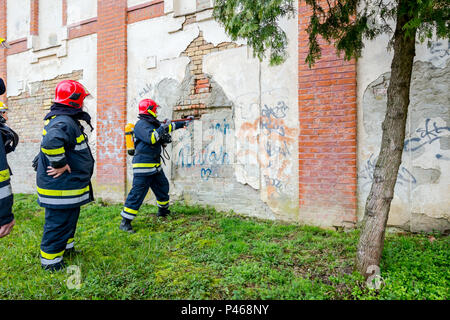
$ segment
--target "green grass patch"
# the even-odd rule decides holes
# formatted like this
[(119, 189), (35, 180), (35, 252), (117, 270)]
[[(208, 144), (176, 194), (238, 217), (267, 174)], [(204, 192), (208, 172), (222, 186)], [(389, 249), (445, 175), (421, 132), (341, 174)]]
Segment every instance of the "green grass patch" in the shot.
[(44, 223), (44, 210), (37, 205), (35, 196), (17, 194), (15, 198), (14, 211), (17, 223), (11, 235), (0, 240), (0, 299), (448, 299), (450, 283), (450, 260), (449, 237), (434, 235), (435, 241), (430, 241), (429, 235), (387, 235), (383, 257), (380, 267), (384, 284), (380, 290), (369, 289), (362, 278), (353, 270), (359, 231), (343, 232), (329, 231), (314, 227), (290, 225), (280, 222), (260, 220), (239, 216), (234, 213), (217, 212), (210, 208), (175, 204), (171, 208), (176, 214), (165, 219), (156, 218), (156, 206), (144, 205), (133, 225), (137, 234), (128, 234), (119, 230), (121, 205), (112, 205), (99, 201), (82, 207), (76, 235), (76, 248), (80, 253), (65, 260), (67, 265), (77, 266), (81, 272), (81, 288), (69, 289), (68, 282), (74, 275), (66, 270), (49, 274), (40, 268), (39, 249)]

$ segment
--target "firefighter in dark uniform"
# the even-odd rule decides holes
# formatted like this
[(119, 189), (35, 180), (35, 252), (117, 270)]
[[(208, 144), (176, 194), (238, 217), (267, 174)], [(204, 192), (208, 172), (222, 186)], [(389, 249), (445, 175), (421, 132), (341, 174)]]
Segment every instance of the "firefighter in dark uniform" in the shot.
[(55, 93), (55, 99), (50, 111), (44, 118), (45, 124), (40, 152), (37, 158), (37, 184), (38, 202), (40, 206), (45, 208), (45, 222), (40, 251), (42, 268), (49, 270), (58, 270), (64, 268), (63, 255), (74, 251), (74, 237), (81, 206), (93, 201), (93, 193), (90, 181), (94, 168), (94, 161), (83, 126), (78, 121), (83, 120), (93, 129), (90, 123), (91, 118), (88, 113), (82, 110), (84, 101), (90, 94), (79, 82), (71, 80), (64, 80), (57, 85)]
[[(10, 179), (11, 171), (8, 165), (6, 155), (11, 152), (14, 151), (18, 143), (18, 136), (13, 130), (6, 125), (6, 121), (8, 120), (7, 114), (8, 108), (0, 100), (0, 238), (8, 235), (11, 231), (15, 224), (14, 216), (12, 212), (13, 200), (13, 195), (10, 183)], [(3, 80), (1, 80), (0, 89), (0, 94), (4, 92)]]
[(169, 183), (161, 167), (161, 149), (171, 142), (170, 133), (175, 130), (185, 127), (192, 120), (176, 122), (170, 122), (166, 121), (163, 125), (157, 118), (157, 109), (159, 106), (156, 102), (150, 99), (144, 99), (139, 104), (139, 119), (136, 124), (134, 129), (135, 143), (135, 155), (132, 162), (133, 172), (133, 184), (125, 202), (124, 207), (121, 213), (122, 219), (119, 228), (124, 231), (134, 233), (130, 222), (135, 218), (150, 187), (155, 195), (158, 208), (157, 216), (164, 217), (170, 214), (169, 205)]

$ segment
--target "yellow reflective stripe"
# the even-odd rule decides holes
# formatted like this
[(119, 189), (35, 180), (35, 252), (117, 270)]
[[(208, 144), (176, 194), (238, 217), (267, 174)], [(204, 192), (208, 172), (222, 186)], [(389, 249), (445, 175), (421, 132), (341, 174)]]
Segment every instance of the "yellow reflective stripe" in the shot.
[(124, 211), (128, 213), (135, 214), (139, 213), (138, 212), (138, 210), (131, 209), (126, 207), (124, 207)]
[(134, 163), (133, 166), (133, 168), (142, 168), (155, 167), (159, 167), (160, 165), (160, 163)]
[(169, 127), (169, 133), (171, 133), (172, 129), (172, 124), (170, 124)]
[(44, 125), (48, 125), (50, 121), (48, 118), (46, 121), (45, 119)]
[(161, 201), (157, 201), (158, 204), (163, 205), (168, 204), (170, 200), (162, 202)]
[(10, 173), (9, 169), (5, 169), (5, 170), (0, 171), (0, 182), (3, 182), (9, 179), (10, 177)]
[(69, 244), (73, 242), (74, 240), (74, 238), (69, 238), (67, 242), (67, 244)]
[(64, 147), (60, 147), (62, 148), (52, 149), (47, 149), (41, 148), (42, 152), (48, 155), (57, 155), (65, 153), (65, 151)]
[(155, 132), (153, 132), (151, 136), (151, 143), (154, 144), (156, 143)]
[(80, 136), (76, 138), (77, 143), (80, 143), (85, 140), (85, 138), (83, 134), (81, 135)]
[(49, 254), (44, 252), (41, 250), (40, 249), (40, 253), (43, 258), (50, 260), (52, 260), (63, 255), (65, 250), (62, 251), (58, 253), (53, 254)]
[(47, 133), (48, 132), (44, 129), (43, 128), (42, 135), (44, 135), (44, 137)]
[(66, 190), (52, 190), (44, 189), (37, 187), (37, 189), (38, 193), (42, 195), (53, 196), (74, 196), (81, 195), (89, 191), (89, 186), (86, 187), (82, 189)]

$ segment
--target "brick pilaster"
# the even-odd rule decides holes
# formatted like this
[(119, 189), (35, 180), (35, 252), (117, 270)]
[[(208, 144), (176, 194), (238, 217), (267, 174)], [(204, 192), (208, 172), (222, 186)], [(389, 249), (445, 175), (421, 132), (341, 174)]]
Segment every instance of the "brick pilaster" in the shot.
[(299, 33), (298, 37), (299, 63), (298, 88), (300, 132), (299, 139), (299, 197), (300, 219), (308, 223), (325, 226), (335, 226), (350, 225), (356, 221), (356, 194), (357, 182), (356, 159), (356, 115), (357, 111), (356, 100), (356, 64), (354, 60), (345, 62), (343, 58), (336, 57), (334, 46), (321, 42), (322, 50), (322, 57), (311, 70), (305, 62), (308, 49), (308, 36), (306, 31), (311, 13), (310, 9), (303, 1), (299, 1)]
[[(7, 39), (7, 0), (0, 0), (0, 37), (3, 38)], [(0, 47), (0, 76), (4, 81), (6, 86), (7, 78), (7, 49)], [(0, 96), (0, 100), (6, 103), (6, 92), (4, 95)]]
[(125, 195), (126, 175), (126, 155), (124, 133), (124, 129), (126, 122), (126, 105), (127, 99), (126, 95), (127, 81), (127, 0), (98, 0), (97, 39), (97, 126), (97, 157), (96, 190), (98, 196), (121, 201)]
[(39, 33), (39, 0), (31, 0), (31, 6), (30, 11), (31, 9), (30, 16), (30, 35), (38, 35)]

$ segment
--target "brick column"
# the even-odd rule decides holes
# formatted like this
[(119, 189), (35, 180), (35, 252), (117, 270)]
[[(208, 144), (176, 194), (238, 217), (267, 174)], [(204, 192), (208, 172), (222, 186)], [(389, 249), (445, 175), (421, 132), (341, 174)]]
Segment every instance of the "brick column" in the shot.
[(127, 63), (127, 0), (98, 0), (97, 67), (97, 155), (96, 190), (97, 196), (118, 201), (122, 201), (125, 195), (126, 177), (126, 156), (124, 132), (126, 121), (126, 113)]
[[(7, 0), (0, 0), (0, 37), (8, 40), (7, 37)], [(0, 47), (0, 76), (4, 81), (6, 86), (7, 80), (7, 50), (2, 47)], [(0, 96), (0, 100), (5, 103), (6, 103), (6, 92), (4, 95)]]
[(356, 194), (357, 182), (356, 159), (356, 115), (357, 111), (356, 100), (356, 61), (346, 61), (336, 56), (334, 46), (321, 43), (322, 49), (322, 57), (311, 70), (305, 62), (308, 49), (308, 36), (306, 30), (312, 13), (303, 1), (299, 1), (299, 33), (298, 37), (299, 61), (298, 91), (300, 132), (299, 141), (299, 197), (300, 219), (308, 223), (324, 226), (352, 226), (356, 219)]
[(30, 35), (38, 35), (39, 33), (39, 0), (31, 0), (31, 4), (30, 21)]

